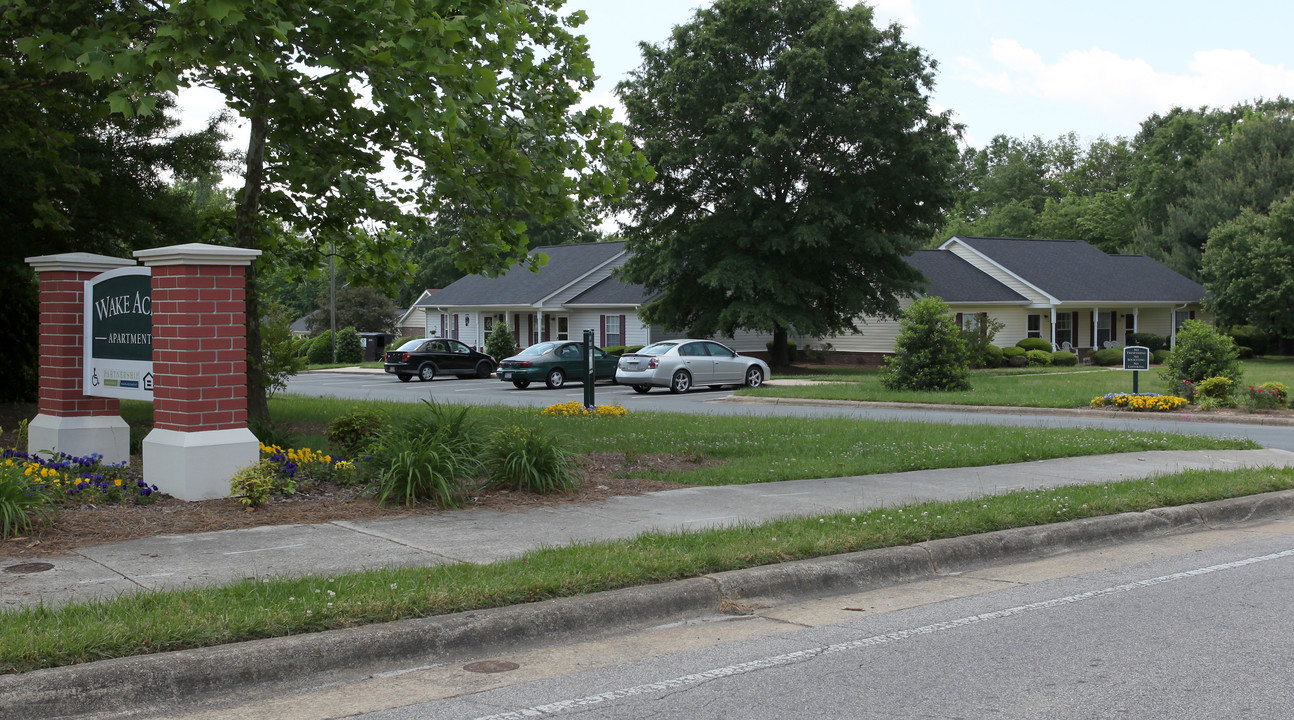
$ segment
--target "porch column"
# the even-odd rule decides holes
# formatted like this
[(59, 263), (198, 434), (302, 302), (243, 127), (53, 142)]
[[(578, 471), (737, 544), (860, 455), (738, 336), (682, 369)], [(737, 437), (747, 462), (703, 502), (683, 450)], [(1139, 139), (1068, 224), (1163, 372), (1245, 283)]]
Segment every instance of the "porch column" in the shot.
[(1056, 329), (1057, 313), (1056, 309), (1053, 305), (1050, 309), (1050, 335), (1052, 344), (1054, 348), (1059, 346), (1057, 342)]
[(65, 452), (76, 457), (98, 452), (107, 464), (129, 460), (129, 426), (119, 415), (120, 402), (117, 398), (87, 396), (82, 393), (84, 354), (84, 304), (85, 282), (107, 271), (137, 265), (131, 260), (87, 253), (70, 253), (32, 257), (24, 259), (39, 275), (38, 392), (38, 413), (28, 426), (28, 453)]
[(1099, 339), (1099, 323), (1100, 311), (1098, 307), (1093, 307), (1091, 311), (1091, 319), (1090, 336), (1092, 340), (1092, 346), (1094, 350), (1098, 350), (1102, 349)]

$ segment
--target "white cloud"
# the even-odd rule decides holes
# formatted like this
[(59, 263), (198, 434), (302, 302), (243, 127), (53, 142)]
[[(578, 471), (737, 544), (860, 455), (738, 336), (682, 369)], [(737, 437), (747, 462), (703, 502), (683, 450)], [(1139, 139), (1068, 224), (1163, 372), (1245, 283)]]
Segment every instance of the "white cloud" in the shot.
[(1049, 65), (1038, 52), (1006, 38), (991, 42), (987, 64), (961, 56), (956, 61), (967, 81), (1002, 94), (1046, 99), (1124, 125), (1135, 125), (1152, 113), (1165, 111), (1173, 107), (1225, 106), (1257, 98), (1294, 94), (1294, 72), (1283, 65), (1266, 65), (1244, 50), (1212, 50), (1195, 52), (1185, 74), (1162, 72), (1141, 58), (1126, 58), (1098, 47), (1065, 53)]

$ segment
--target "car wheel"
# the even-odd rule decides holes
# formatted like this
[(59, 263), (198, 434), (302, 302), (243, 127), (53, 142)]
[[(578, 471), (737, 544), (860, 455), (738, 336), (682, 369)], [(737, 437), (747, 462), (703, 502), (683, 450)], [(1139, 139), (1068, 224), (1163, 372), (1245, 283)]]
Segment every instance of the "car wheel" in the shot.
[(398, 379), (402, 382), (407, 382), (411, 381), (412, 377), (411, 375), (402, 373), (397, 375)]
[(433, 380), (436, 374), (436, 370), (433, 365), (427, 364), (419, 368), (418, 375), (420, 380), (424, 382), (428, 382)]
[(549, 389), (557, 389), (561, 387), (565, 384), (565, 373), (560, 369), (553, 369), (548, 375), (546, 379), (546, 384)]
[(647, 385), (633, 385), (632, 387), (634, 391), (640, 394), (645, 394), (651, 391), (651, 386)]
[(747, 370), (745, 378), (745, 387), (756, 388), (762, 385), (764, 378), (763, 372), (758, 366), (752, 366)]
[(479, 379), (486, 379), (490, 377), (492, 373), (492, 369), (489, 363), (485, 362), (480, 362), (476, 368), (476, 377)]
[(525, 389), (530, 385), (530, 381), (526, 380), (517, 380), (512, 382), (514, 386), (519, 389)]
[(671, 393), (685, 393), (691, 388), (691, 376), (685, 371), (679, 370), (672, 377), (670, 387)]

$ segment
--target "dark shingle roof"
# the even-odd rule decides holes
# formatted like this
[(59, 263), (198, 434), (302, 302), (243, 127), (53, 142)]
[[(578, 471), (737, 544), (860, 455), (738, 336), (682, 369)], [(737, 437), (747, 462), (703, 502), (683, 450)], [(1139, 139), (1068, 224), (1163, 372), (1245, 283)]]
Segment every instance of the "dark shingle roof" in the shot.
[(937, 296), (950, 303), (1027, 303), (1028, 299), (1009, 288), (951, 252), (940, 250), (921, 250), (906, 258), (908, 264), (922, 272), (928, 280), (924, 293), (928, 296)]
[(1061, 302), (1127, 303), (1142, 302), (1196, 302), (1205, 297), (1206, 291), (1202, 286), (1146, 256), (1110, 255), (1083, 241), (1068, 240), (966, 237), (957, 236), (958, 240), (979, 252), (1018, 277)]
[(533, 249), (530, 254), (545, 253), (549, 258), (548, 263), (535, 272), (519, 264), (496, 278), (474, 275), (461, 278), (418, 304), (425, 307), (452, 306), (526, 305), (538, 302), (570, 284), (624, 252), (624, 241), (545, 246)]
[(599, 282), (565, 303), (567, 305), (596, 305), (600, 306), (615, 305), (641, 305), (649, 299), (646, 289), (642, 285), (627, 283), (614, 275)]

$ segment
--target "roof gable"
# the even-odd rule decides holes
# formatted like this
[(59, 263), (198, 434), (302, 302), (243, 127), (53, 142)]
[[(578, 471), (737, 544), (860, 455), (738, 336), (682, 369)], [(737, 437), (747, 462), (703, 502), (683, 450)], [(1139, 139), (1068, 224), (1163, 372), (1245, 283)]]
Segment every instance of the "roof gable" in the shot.
[(909, 265), (922, 272), (926, 279), (924, 294), (928, 296), (937, 296), (949, 303), (1029, 303), (1028, 299), (972, 265), (964, 259), (947, 250), (920, 250), (905, 258)]
[(514, 265), (506, 272), (496, 277), (473, 275), (462, 278), (439, 291), (434, 297), (419, 301), (419, 305), (426, 307), (471, 306), (533, 305), (553, 296), (594, 272), (610, 264), (625, 252), (624, 241), (615, 241), (536, 247), (530, 253), (531, 257), (544, 252), (549, 261), (535, 272), (520, 263)]
[(994, 238), (957, 236), (942, 244), (941, 250), (957, 243), (991, 262), (995, 266), (1059, 302), (1114, 303), (1160, 302), (1165, 303), (1199, 302), (1207, 293), (1203, 287), (1149, 257), (1136, 255), (1110, 255), (1081, 240)]

